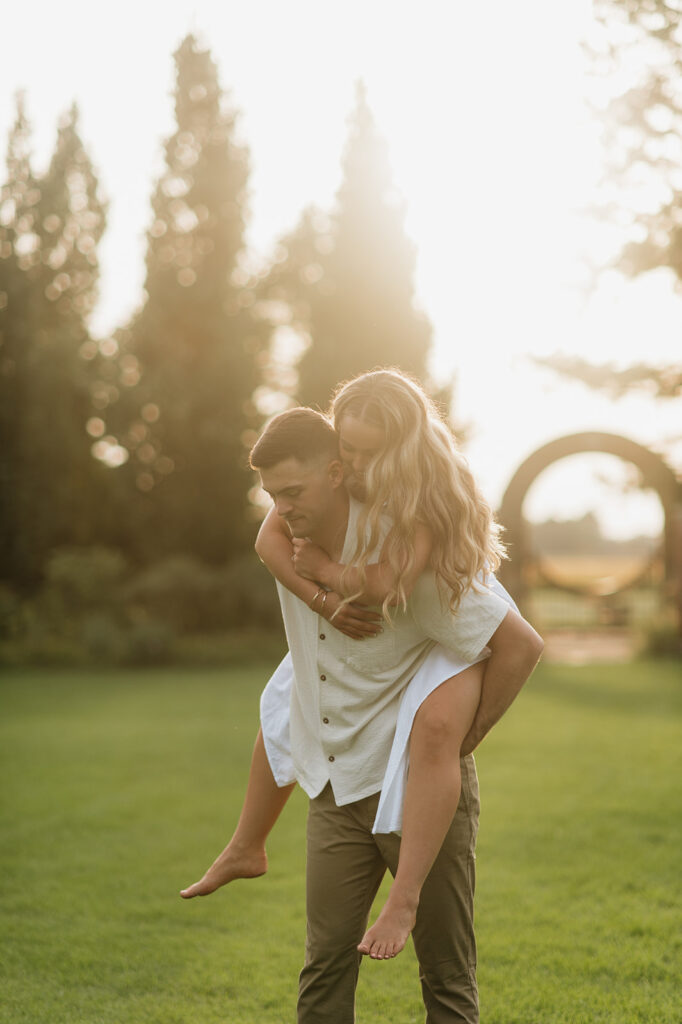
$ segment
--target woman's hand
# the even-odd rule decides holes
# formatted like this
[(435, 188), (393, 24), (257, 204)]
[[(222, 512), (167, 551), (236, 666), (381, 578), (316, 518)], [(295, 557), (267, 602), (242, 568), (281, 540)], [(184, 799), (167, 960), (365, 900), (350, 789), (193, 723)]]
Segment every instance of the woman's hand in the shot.
[(383, 619), (381, 615), (361, 605), (354, 603), (346, 603), (334, 617), (334, 613), (341, 607), (342, 598), (331, 590), (327, 595), (323, 608), (319, 613), (334, 627), (350, 638), (360, 640), (375, 636), (383, 630)]
[(331, 562), (330, 558), (323, 548), (306, 539), (293, 538), (291, 543), (293, 548), (292, 562), (298, 575), (316, 582), (321, 582), (326, 569)]

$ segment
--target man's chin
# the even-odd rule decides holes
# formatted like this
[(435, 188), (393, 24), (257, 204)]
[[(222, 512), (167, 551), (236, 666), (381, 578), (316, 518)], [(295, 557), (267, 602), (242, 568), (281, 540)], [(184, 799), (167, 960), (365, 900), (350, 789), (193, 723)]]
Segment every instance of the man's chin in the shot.
[(292, 537), (299, 539), (304, 539), (308, 536), (309, 528), (306, 520), (302, 519), (298, 519), (293, 522), (286, 522)]

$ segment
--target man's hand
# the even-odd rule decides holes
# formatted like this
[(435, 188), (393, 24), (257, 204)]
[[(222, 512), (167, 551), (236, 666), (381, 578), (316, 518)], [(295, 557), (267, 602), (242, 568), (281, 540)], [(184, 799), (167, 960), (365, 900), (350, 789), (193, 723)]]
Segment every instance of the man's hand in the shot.
[(293, 553), (292, 560), (295, 569), (298, 575), (316, 582), (321, 582), (327, 567), (331, 564), (331, 560), (323, 548), (306, 539), (292, 538)]
[(492, 652), (486, 664), (480, 702), (471, 727), (462, 744), (460, 752), (462, 757), (472, 752), (507, 710), (532, 672), (543, 650), (543, 641), (531, 626), (519, 615), (511, 609), (487, 644)]

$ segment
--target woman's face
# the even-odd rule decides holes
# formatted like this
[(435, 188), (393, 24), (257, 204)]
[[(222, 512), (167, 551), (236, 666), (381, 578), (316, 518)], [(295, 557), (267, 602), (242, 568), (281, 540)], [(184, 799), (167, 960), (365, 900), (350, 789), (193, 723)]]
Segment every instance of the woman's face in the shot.
[(358, 500), (366, 500), (365, 478), (365, 471), (374, 458), (382, 452), (386, 443), (386, 437), (383, 429), (357, 418), (349, 413), (340, 418), (338, 426), (340, 455), (344, 471), (344, 482), (350, 494)]

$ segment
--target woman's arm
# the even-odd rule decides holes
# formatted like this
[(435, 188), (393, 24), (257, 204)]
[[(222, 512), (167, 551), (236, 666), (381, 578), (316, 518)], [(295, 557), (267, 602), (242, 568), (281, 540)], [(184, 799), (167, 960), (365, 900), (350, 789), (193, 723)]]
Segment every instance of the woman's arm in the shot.
[[(294, 551), (292, 562), (297, 574), (309, 580), (315, 580), (345, 597), (357, 595), (357, 599), (372, 605), (381, 605), (395, 585), (396, 575), (388, 562), (384, 560), (385, 545), (378, 562), (366, 566), (366, 577), (363, 585), (359, 570), (332, 561), (323, 549), (309, 541), (295, 539), (290, 542)], [(410, 594), (417, 579), (428, 566), (432, 547), (432, 534), (425, 524), (417, 522), (414, 529), (415, 564), (402, 580), (406, 596)]]
[(330, 591), (323, 582), (307, 579), (297, 573), (292, 559), (293, 553), (292, 540), (287, 527), (272, 508), (268, 513), (260, 528), (255, 545), (256, 554), (280, 583), (343, 633), (355, 639), (376, 635), (382, 617), (352, 602), (341, 607), (342, 599), (337, 592), (328, 592), (324, 601), (319, 593), (321, 585)]
[(292, 560), (293, 551), (291, 534), (283, 521), (272, 507), (261, 525), (255, 544), (255, 549), (258, 556), (275, 578), (294, 594), (309, 605), (318, 591), (321, 583), (302, 577), (296, 572)]

